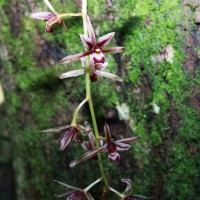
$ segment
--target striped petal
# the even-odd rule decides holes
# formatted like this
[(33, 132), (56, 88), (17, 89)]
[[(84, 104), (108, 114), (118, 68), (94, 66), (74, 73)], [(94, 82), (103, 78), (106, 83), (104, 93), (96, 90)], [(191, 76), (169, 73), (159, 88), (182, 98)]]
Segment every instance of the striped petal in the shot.
[(84, 73), (84, 69), (79, 69), (81, 70), (75, 70), (64, 73), (59, 76), (60, 79), (63, 79), (72, 77), (76, 77), (80, 75), (83, 75)]
[(84, 35), (80, 34), (80, 37), (82, 41), (84, 47), (88, 49), (88, 50), (92, 49), (95, 44), (92, 43), (92, 39)]
[(59, 63), (61, 64), (68, 63), (75, 61), (81, 58), (82, 57), (89, 55), (91, 53), (88, 51), (80, 53), (74, 55), (70, 55), (66, 57), (65, 56), (62, 60), (61, 59)]
[(61, 131), (62, 130), (68, 129), (70, 126), (71, 125), (65, 125), (67, 126), (62, 126), (48, 129), (44, 130), (42, 130), (39, 132), (46, 133), (57, 133)]
[(93, 150), (91, 143), (88, 141), (83, 141), (81, 144), (81, 145), (83, 148), (84, 149), (89, 151)]
[(110, 47), (112, 48), (103, 49), (102, 52), (105, 53), (119, 53), (123, 51), (124, 51), (125, 48), (123, 47)]
[(107, 72), (100, 70), (95, 70), (94, 73), (100, 76), (106, 77), (116, 81), (118, 81), (122, 82), (124, 80), (119, 77), (115, 75), (108, 72)]
[(130, 143), (136, 140), (139, 140), (141, 138), (139, 137), (132, 137), (130, 138), (126, 138), (119, 140), (118, 141), (118, 142), (123, 143)]
[(38, 12), (36, 13), (31, 13), (30, 16), (32, 18), (43, 20), (47, 20), (55, 16), (56, 15), (50, 12)]
[(114, 37), (115, 32), (111, 32), (111, 33), (105, 35), (99, 38), (97, 42), (97, 46), (100, 48), (102, 48), (108, 45), (113, 37)]
[(93, 156), (97, 155), (97, 153), (105, 152), (106, 150), (106, 146), (108, 145), (105, 145), (101, 147), (97, 150), (91, 151), (90, 151), (82, 155), (82, 156), (75, 160), (70, 163), (69, 166), (71, 168), (75, 167), (75, 166), (81, 162), (88, 160), (90, 158), (95, 157)]
[(106, 136), (106, 142), (108, 143), (112, 142), (110, 141), (112, 140), (110, 131), (109, 126), (107, 123), (105, 123), (104, 128), (105, 138)]
[(75, 160), (70, 163), (69, 166), (71, 168), (75, 167), (75, 166), (81, 162), (82, 162), (89, 159), (90, 158), (91, 158), (96, 155), (99, 151), (100, 150), (93, 150), (95, 151), (90, 151), (82, 155), (82, 156)]
[(59, 184), (64, 186), (65, 187), (70, 189), (80, 191), (84, 191), (82, 189), (72, 186), (62, 182), (55, 180), (54, 181), (58, 183), (59, 183)]
[(68, 145), (74, 138), (76, 135), (78, 131), (76, 128), (72, 127), (73, 128), (70, 128), (64, 133), (60, 142), (60, 149), (61, 151), (65, 149)]
[(89, 35), (89, 36), (91, 39), (93, 44), (96, 44), (96, 40), (94, 30), (91, 23), (90, 19), (88, 15), (86, 15), (86, 23)]
[(118, 151), (128, 150), (131, 146), (128, 144), (122, 143), (118, 141), (113, 141), (112, 143), (116, 146)]

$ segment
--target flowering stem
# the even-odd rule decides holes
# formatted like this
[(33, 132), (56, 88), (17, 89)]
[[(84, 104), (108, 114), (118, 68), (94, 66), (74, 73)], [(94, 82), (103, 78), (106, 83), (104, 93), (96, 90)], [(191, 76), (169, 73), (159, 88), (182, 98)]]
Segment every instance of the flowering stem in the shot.
[(84, 104), (88, 101), (88, 98), (85, 98), (79, 105), (76, 109), (74, 113), (71, 125), (74, 126), (76, 125), (77, 116), (79, 112), (79, 111)]
[(71, 17), (82, 16), (82, 13), (62, 13), (64, 14), (59, 14), (59, 17), (62, 17), (60, 18), (65, 17)]
[[(100, 137), (99, 134), (96, 119), (93, 105), (90, 88), (90, 70), (89, 61), (87, 57), (86, 62), (85, 74), (86, 82), (86, 97), (88, 100), (89, 107), (91, 115), (94, 130), (96, 142), (96, 148), (99, 149), (99, 142), (98, 138)], [(108, 188), (109, 185), (108, 182), (103, 166), (102, 162), (102, 158), (100, 153), (97, 154), (98, 159), (98, 163), (101, 175), (103, 179), (105, 184), (105, 188)], [(85, 17), (87, 14), (87, 0), (82, 0), (82, 11), (83, 23), (84, 35), (87, 36), (87, 27)]]

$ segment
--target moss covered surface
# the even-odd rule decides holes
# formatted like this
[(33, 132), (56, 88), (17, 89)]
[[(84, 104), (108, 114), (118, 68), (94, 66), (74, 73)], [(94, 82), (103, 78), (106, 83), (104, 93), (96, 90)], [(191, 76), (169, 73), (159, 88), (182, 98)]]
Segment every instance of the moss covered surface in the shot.
[[(134, 143), (131, 151), (122, 153), (120, 162), (116, 164), (108, 163), (105, 155), (104, 159), (105, 167), (110, 179), (111, 185), (123, 191), (123, 184), (119, 186), (121, 178), (131, 178), (134, 185), (134, 193), (149, 196), (153, 196), (157, 199), (199, 199), (199, 168), (200, 164), (199, 147), (200, 136), (199, 113), (200, 109), (199, 100), (199, 74), (198, 47), (200, 39), (198, 30), (199, 25), (194, 23), (193, 17), (195, 10), (185, 3), (190, 1), (181, 2), (177, 0), (136, 0), (112, 1), (112, 7), (106, 6), (105, 0), (89, 0), (89, 13), (98, 36), (115, 30), (116, 36), (110, 46), (118, 45), (126, 47), (126, 51), (119, 55), (105, 55), (110, 64), (107, 70), (123, 77), (125, 81), (121, 84), (104, 79), (92, 85), (92, 92), (100, 130), (105, 121), (115, 124), (113, 130), (118, 126), (117, 122), (108, 117), (108, 110), (112, 109), (118, 104), (126, 103), (130, 110), (130, 119), (129, 126), (135, 133), (126, 130), (124, 134), (129, 135), (133, 134), (141, 137), (140, 141)], [(78, 61), (69, 65), (59, 65), (58, 61), (66, 55), (77, 53), (83, 50), (78, 34), (82, 33), (82, 21), (78, 18), (65, 19), (66, 23), (70, 29), (70, 32), (63, 32), (61, 27), (55, 25), (55, 34), (44, 33), (44, 23), (29, 18), (28, 13), (39, 10), (47, 11), (43, 1), (10, 0), (1, 2), (2, 19), (0, 21), (2, 34), (0, 38), (1, 50), (1, 73), (6, 99), (1, 109), (5, 117), (1, 121), (2, 132), (9, 133), (11, 139), (12, 155), (18, 199), (54, 199), (53, 194), (64, 191), (51, 180), (56, 179), (75, 186), (84, 187), (98, 178), (99, 173), (95, 160), (90, 160), (72, 169), (68, 169), (68, 163), (84, 152), (79, 145), (74, 143), (63, 152), (59, 152), (57, 143), (58, 135), (43, 135), (37, 130), (69, 124), (76, 105), (83, 99), (85, 94), (84, 76), (62, 81), (58, 79), (60, 73), (73, 69), (81, 68), (81, 63)], [(63, 1), (53, 0), (52, 3), (57, 11), (61, 12), (76, 11), (80, 10), (78, 1)], [(90, 121), (90, 117), (86, 106), (80, 116), (80, 122)], [(95, 199), (99, 199), (100, 192), (93, 190)], [(114, 131), (115, 138), (120, 136)], [(117, 198), (110, 195), (109, 199)]]

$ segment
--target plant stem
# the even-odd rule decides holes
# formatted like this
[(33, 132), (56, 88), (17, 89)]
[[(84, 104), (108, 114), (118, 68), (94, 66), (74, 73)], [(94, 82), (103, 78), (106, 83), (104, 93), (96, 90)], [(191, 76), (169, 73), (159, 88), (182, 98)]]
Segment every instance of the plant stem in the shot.
[(85, 98), (79, 105), (76, 109), (74, 113), (71, 125), (74, 126), (78, 123), (76, 123), (78, 112), (79, 114), (79, 111), (84, 104), (88, 101), (88, 98)]
[[(89, 61), (87, 57), (86, 62), (85, 74), (86, 82), (86, 97), (88, 100), (89, 107), (91, 115), (94, 130), (96, 142), (96, 148), (99, 149), (99, 140), (98, 138), (100, 137), (99, 134), (96, 119), (93, 105), (90, 88), (90, 70)], [(101, 175), (103, 179), (105, 184), (105, 185), (106, 190), (109, 186), (107, 178), (103, 167), (102, 158), (100, 153), (97, 154), (98, 159), (98, 163)], [(85, 17), (87, 14), (87, 0), (82, 0), (82, 11), (83, 23), (84, 35), (87, 36), (88, 36), (87, 31), (87, 27)]]
[(64, 14), (59, 14), (59, 17), (69, 17), (82, 16), (82, 13), (62, 13)]

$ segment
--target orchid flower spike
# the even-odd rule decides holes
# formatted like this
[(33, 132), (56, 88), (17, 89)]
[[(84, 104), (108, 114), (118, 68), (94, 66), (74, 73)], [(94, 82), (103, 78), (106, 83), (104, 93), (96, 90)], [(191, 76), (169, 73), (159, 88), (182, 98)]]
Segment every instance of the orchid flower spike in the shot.
[(72, 167), (74, 167), (81, 162), (82, 162), (97, 155), (97, 153), (108, 152), (108, 160), (111, 161), (118, 161), (120, 158), (118, 151), (128, 150), (131, 146), (127, 143), (131, 143), (132, 142), (140, 139), (139, 137), (135, 137), (125, 138), (120, 140), (114, 141), (112, 140), (110, 130), (108, 124), (105, 124), (104, 128), (106, 139), (106, 144), (105, 144), (98, 149), (94, 150), (91, 150), (84, 154), (80, 157), (77, 159), (71, 162), (69, 166)]
[(96, 184), (100, 181), (101, 181), (101, 178), (100, 178), (98, 179), (94, 182), (89, 185), (89, 186), (84, 189), (81, 189), (64, 183), (59, 181), (53, 180), (56, 182), (62, 185), (67, 188), (71, 189), (73, 191), (62, 193), (64, 194), (59, 195), (55, 195), (55, 196), (63, 198), (62, 197), (68, 198), (65, 200), (94, 200), (90, 193), (87, 192)]
[(58, 24), (62, 23), (63, 28), (66, 30), (68, 30), (64, 21), (60, 18), (58, 13), (55, 10), (51, 4), (48, 0), (44, 0), (44, 1), (47, 6), (52, 12), (42, 12), (32, 13), (31, 12), (30, 17), (41, 20), (44, 20), (46, 24), (45, 31), (48, 32), (53, 32), (54, 30), (51, 25)]
[(78, 143), (82, 145), (83, 141), (82, 137), (78, 134), (79, 130), (85, 137), (91, 130), (89, 130), (85, 127), (82, 126), (78, 124), (74, 126), (70, 125), (63, 126), (54, 128), (46, 129), (47, 130), (42, 130), (39, 132), (46, 133), (58, 133), (62, 131), (63, 132), (60, 138), (60, 149), (61, 151), (65, 149), (69, 144), (71, 141), (75, 139)]
[[(104, 77), (109, 78), (115, 81), (124, 81), (121, 78), (111, 73), (107, 72), (104, 71), (108, 63), (99, 63), (95, 64), (91, 62), (90, 61), (90, 66), (91, 70), (90, 79), (92, 82), (96, 82), (97, 78), (97, 75)], [(86, 64), (85, 57), (83, 57), (81, 58), (83, 69), (74, 70), (67, 72), (63, 73), (58, 77), (61, 79), (69, 78), (72, 77), (76, 77), (85, 74), (85, 70)]]
[(93, 64), (100, 63), (104, 63), (105, 61), (104, 53), (118, 53), (123, 51), (124, 49), (124, 47), (120, 47), (104, 48), (105, 47), (109, 44), (115, 33), (114, 32), (108, 33), (108, 34), (101, 37), (96, 41), (96, 36), (95, 38), (94, 30), (91, 23), (89, 16), (86, 15), (86, 22), (89, 35), (89, 37), (88, 37), (84, 35), (80, 34), (80, 37), (82, 41), (83, 45), (87, 50), (84, 52), (79, 53), (74, 55), (70, 55), (66, 57), (63, 58), (60, 62), (61, 64), (68, 63), (75, 61), (85, 56), (90, 55), (92, 60), (95, 63)]

